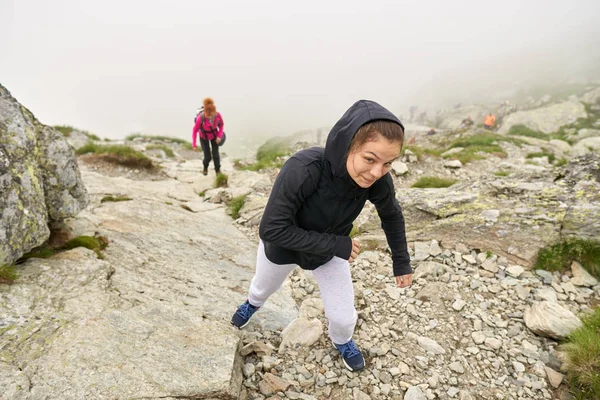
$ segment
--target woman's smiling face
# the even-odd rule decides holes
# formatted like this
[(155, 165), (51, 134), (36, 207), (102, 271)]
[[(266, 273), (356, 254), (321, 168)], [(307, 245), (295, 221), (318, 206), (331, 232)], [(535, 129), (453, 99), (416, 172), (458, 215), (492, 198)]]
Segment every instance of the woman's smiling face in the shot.
[(400, 156), (401, 148), (401, 142), (391, 142), (378, 133), (372, 139), (367, 141), (363, 145), (349, 153), (346, 165), (349, 175), (357, 185), (363, 188), (368, 188), (384, 175), (390, 171), (392, 162)]

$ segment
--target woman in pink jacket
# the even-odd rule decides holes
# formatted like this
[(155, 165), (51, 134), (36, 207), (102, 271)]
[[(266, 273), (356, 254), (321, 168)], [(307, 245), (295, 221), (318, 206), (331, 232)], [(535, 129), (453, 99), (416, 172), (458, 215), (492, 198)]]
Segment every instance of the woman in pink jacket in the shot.
[(222, 140), (224, 123), (221, 114), (217, 112), (212, 98), (205, 98), (203, 102), (204, 107), (204, 111), (197, 116), (193, 130), (192, 137), (192, 148), (197, 152), (197, 134), (200, 133), (200, 142), (203, 152), (204, 159), (203, 160), (203, 175), (207, 175), (208, 171), (208, 167), (211, 160), (211, 146), (212, 148), (212, 158), (214, 162), (216, 173), (220, 173), (220, 165), (219, 144)]

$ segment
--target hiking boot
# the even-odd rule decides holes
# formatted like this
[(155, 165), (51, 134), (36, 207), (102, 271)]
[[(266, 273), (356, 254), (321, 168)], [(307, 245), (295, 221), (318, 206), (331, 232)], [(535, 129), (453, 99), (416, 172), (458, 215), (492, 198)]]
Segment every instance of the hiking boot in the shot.
[(358, 348), (352, 338), (350, 341), (344, 344), (335, 344), (334, 342), (335, 347), (339, 350), (342, 357), (343, 362), (347, 369), (351, 371), (357, 371), (363, 369), (365, 366), (365, 362), (360, 350)]
[(246, 299), (246, 302), (239, 306), (237, 310), (233, 316), (230, 323), (240, 329), (245, 327), (249, 322), (252, 316), (259, 308), (252, 305)]
[(203, 170), (202, 174), (206, 176), (208, 173), (208, 168), (205, 167)]
[(217, 169), (215, 170), (217, 175), (220, 174), (220, 169)]

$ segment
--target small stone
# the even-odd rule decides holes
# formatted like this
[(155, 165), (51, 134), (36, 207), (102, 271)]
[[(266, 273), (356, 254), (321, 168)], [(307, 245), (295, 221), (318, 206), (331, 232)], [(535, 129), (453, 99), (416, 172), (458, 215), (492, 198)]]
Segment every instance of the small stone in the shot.
[(462, 374), (464, 373), (464, 369), (463, 365), (459, 362), (458, 361), (450, 364), (449, 367), (452, 371)]
[(461, 299), (457, 299), (453, 304), (452, 307), (454, 310), (459, 311), (463, 309), (466, 304), (466, 302)]
[(544, 367), (550, 384), (553, 388), (558, 388), (560, 385), (564, 377), (562, 374), (548, 367)]

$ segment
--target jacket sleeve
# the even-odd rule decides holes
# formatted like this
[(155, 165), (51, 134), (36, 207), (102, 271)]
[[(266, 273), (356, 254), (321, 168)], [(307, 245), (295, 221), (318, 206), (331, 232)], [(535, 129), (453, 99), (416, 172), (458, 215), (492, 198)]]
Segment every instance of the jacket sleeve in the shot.
[(352, 242), (350, 236), (343, 236), (306, 230), (298, 226), (296, 222), (296, 216), (306, 198), (316, 191), (320, 172), (319, 168), (313, 168), (292, 157), (283, 166), (274, 184), (259, 227), (259, 236), (264, 241), (286, 249), (324, 256), (337, 256), (344, 259), (349, 259), (352, 248)]
[(224, 122), (222, 117), (220, 113), (218, 113), (217, 125), (218, 129), (217, 137), (222, 139), (224, 127)]
[(197, 134), (200, 128), (200, 124), (202, 119), (200, 115), (201, 114), (199, 114), (196, 119), (196, 121), (193, 128), (192, 135), (192, 146), (194, 149), (197, 145)]
[(381, 225), (386, 235), (387, 241), (392, 253), (393, 268), (394, 276), (401, 276), (413, 273), (410, 263), (410, 258), (408, 251), (406, 238), (404, 217), (400, 206), (395, 197), (395, 191), (391, 177), (388, 173), (375, 185), (369, 194), (369, 199), (375, 206), (381, 220)]

